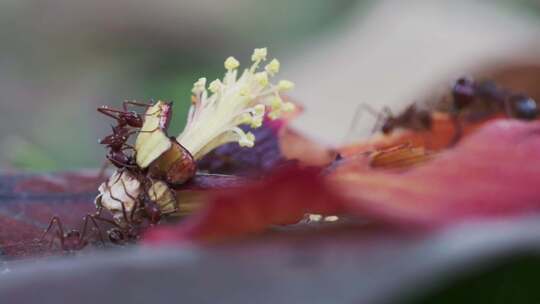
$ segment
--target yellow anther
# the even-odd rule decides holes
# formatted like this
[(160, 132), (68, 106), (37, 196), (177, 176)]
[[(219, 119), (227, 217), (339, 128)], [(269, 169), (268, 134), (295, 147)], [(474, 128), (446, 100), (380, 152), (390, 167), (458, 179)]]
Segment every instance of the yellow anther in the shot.
[(281, 108), (283, 104), (282, 99), (277, 96), (273, 98), (272, 99), (270, 105), (273, 111), (281, 109)]
[(280, 62), (276, 59), (274, 58), (270, 63), (265, 66), (265, 71), (271, 76), (273, 76), (279, 72), (280, 66)]
[(258, 104), (253, 108), (254, 112), (253, 110), (255, 116), (263, 116), (265, 112), (265, 106), (262, 104)]
[(286, 80), (282, 80), (278, 82), (278, 87), (279, 91), (286, 91), (290, 90), (294, 88), (294, 83), (290, 81)]
[(288, 112), (293, 111), (295, 109), (295, 105), (293, 103), (289, 102), (285, 102), (284, 104), (283, 102), (283, 108), (282, 106), (283, 111)]
[(267, 52), (267, 48), (255, 48), (251, 58), (253, 60), (251, 61), (257, 62), (266, 60)]
[(213, 93), (216, 93), (221, 89), (222, 85), (221, 81), (219, 79), (215, 79), (217, 80), (212, 81), (209, 86), (209, 90)]
[(257, 117), (253, 117), (250, 126), (253, 128), (258, 128), (262, 126), (263, 121), (263, 117), (261, 116)]
[(252, 115), (251, 115), (248, 113), (242, 113), (238, 118), (238, 124), (251, 124), (253, 120)]
[(269, 82), (268, 78), (268, 74), (265, 72), (259, 72), (254, 75), (257, 81), (262, 87), (266, 87), (267, 86)]
[(243, 97), (251, 95), (250, 94), (250, 89), (248, 87), (244, 87), (240, 89), (239, 94), (239, 95)]
[(192, 91), (193, 94), (197, 95), (201, 93), (205, 90), (206, 84), (206, 78), (202, 77), (203, 78), (199, 78), (194, 84)]
[(276, 111), (271, 111), (268, 115), (268, 116), (271, 120), (275, 120), (279, 118), (280, 118), (281, 114), (281, 111), (279, 110), (274, 110)]
[(240, 63), (233, 57), (231, 56), (227, 58), (224, 63), (225, 68), (229, 71), (231, 71), (239, 67)]
[(239, 145), (242, 147), (254, 147), (255, 137), (251, 132), (246, 133), (248, 134), (243, 134), (240, 139), (239, 141)]

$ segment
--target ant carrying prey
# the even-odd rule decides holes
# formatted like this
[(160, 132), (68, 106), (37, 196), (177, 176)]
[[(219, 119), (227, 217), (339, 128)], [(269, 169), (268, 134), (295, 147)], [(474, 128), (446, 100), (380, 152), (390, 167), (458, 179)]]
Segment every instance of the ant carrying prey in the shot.
[[(85, 216), (82, 230), (71, 229), (66, 231), (62, 222), (58, 216), (53, 216), (39, 241), (43, 242), (49, 233), (56, 229), (49, 243), (50, 249), (54, 244), (55, 240), (59, 240), (61, 250), (69, 252), (82, 250), (90, 244), (89, 229), (89, 222), (93, 225), (92, 229), (101, 244), (105, 245), (101, 228), (98, 222), (110, 227), (106, 232), (109, 240), (112, 244), (121, 245), (137, 241), (140, 237), (143, 230), (159, 223), (164, 216), (177, 212), (175, 195), (164, 183), (159, 181), (155, 182), (143, 176), (136, 176), (130, 171), (122, 171), (113, 179), (111, 183), (120, 185), (122, 191), (134, 204), (127, 206), (126, 200), (114, 196), (112, 187), (108, 183), (104, 184), (105, 191), (108, 191), (110, 199), (118, 203), (120, 210), (115, 211), (105, 207), (100, 196), (96, 199), (96, 211)], [(123, 178), (123, 174), (127, 174), (141, 184), (142, 192), (132, 195), (125, 183)], [(113, 218), (102, 216), (102, 212), (106, 209), (112, 212)]]
[[(150, 114), (140, 114), (134, 111), (128, 111), (128, 106), (131, 105), (147, 108), (154, 104), (149, 104), (132, 101), (124, 101), (122, 105), (122, 110), (113, 109), (106, 106), (100, 106), (97, 111), (116, 120), (116, 126), (112, 126), (112, 133), (99, 141), (100, 144), (106, 145), (109, 150), (106, 157), (112, 164), (118, 168), (136, 168), (134, 157), (125, 153), (126, 150), (130, 150), (135, 151), (135, 148), (126, 142), (132, 134), (143, 132), (139, 129), (143, 126), (144, 120), (143, 115), (152, 115)], [(163, 113), (160, 113), (160, 120), (159, 127), (163, 129), (167, 129), (171, 118), (172, 108), (171, 104), (167, 104), (163, 108)]]
[[(104, 183), (100, 189), (102, 193), (96, 200), (96, 205), (99, 211), (106, 209), (112, 212), (115, 220), (106, 221), (114, 227), (108, 231), (109, 240), (115, 244), (123, 244), (138, 240), (141, 231), (149, 226), (153, 226), (159, 223), (163, 216), (177, 212), (176, 199), (173, 193), (163, 181), (154, 181), (140, 173), (129, 171), (120, 172), (109, 182)], [(118, 193), (122, 196), (117, 197)]]

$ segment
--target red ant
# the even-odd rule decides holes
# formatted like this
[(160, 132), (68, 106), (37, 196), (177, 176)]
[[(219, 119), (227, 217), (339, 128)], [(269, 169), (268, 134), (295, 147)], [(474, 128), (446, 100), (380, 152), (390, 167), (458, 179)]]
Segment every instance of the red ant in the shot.
[[(109, 149), (107, 157), (112, 164), (119, 168), (137, 168), (133, 156), (127, 155), (123, 151), (130, 149), (134, 151), (136, 149), (127, 143), (129, 137), (133, 134), (141, 132), (140, 128), (143, 126), (144, 120), (142, 115), (134, 111), (128, 111), (128, 105), (133, 105), (147, 108), (153, 105), (151, 104), (141, 103), (133, 101), (123, 101), (122, 110), (112, 109), (106, 106), (98, 108), (98, 112), (113, 118), (117, 121), (117, 125), (112, 127), (112, 134), (105, 137), (98, 143), (106, 145)], [(168, 127), (172, 113), (172, 106), (169, 104), (161, 110), (159, 128), (166, 130)]]
[(53, 229), (56, 223), (57, 230), (55, 237), (51, 238), (49, 245), (50, 248), (52, 248), (56, 236), (60, 241), (60, 248), (64, 251), (77, 251), (81, 250), (86, 247), (89, 243), (87, 239), (87, 228), (89, 219), (93, 223), (94, 227), (98, 232), (99, 238), (102, 244), (104, 243), (99, 227), (97, 224), (96, 219), (99, 215), (97, 214), (95, 215), (86, 215), (84, 218), (84, 223), (83, 227), (82, 232), (76, 229), (72, 229), (66, 232), (63, 227), (63, 225), (59, 217), (55, 216), (51, 219), (47, 228), (40, 239), (40, 241), (43, 241), (49, 232)]
[(112, 134), (107, 136), (99, 141), (100, 144), (106, 145), (109, 149), (106, 157), (113, 165), (119, 168), (130, 167), (136, 167), (133, 157), (125, 154), (124, 151), (128, 149), (135, 150), (131, 145), (127, 144), (127, 141), (131, 135), (139, 131), (133, 129), (139, 129), (142, 127), (144, 120), (141, 114), (134, 111), (128, 111), (128, 105), (134, 105), (148, 108), (151, 104), (140, 103), (133, 101), (124, 101), (122, 105), (122, 110), (113, 109), (106, 106), (102, 106), (97, 109), (97, 111), (116, 120), (117, 124), (116, 126), (112, 126)]

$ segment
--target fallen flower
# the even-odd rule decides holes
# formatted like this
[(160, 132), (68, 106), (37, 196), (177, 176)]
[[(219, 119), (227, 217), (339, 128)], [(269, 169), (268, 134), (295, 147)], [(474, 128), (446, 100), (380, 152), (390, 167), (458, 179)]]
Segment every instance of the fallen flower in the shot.
[(453, 149), (441, 152), (417, 166), (404, 170), (383, 170), (370, 166), (370, 156), (366, 154), (339, 161), (329, 173), (321, 175), (316, 171), (297, 168), (279, 172), (260, 182), (233, 190), (217, 193), (212, 196), (206, 209), (174, 227), (164, 227), (149, 232), (145, 238), (147, 243), (208, 240), (214, 240), (244, 235), (263, 231), (271, 226), (295, 223), (305, 213), (328, 215), (343, 213), (381, 224), (428, 227), (452, 223), (466, 219), (495, 216), (508, 216), (540, 211), (540, 192), (536, 186), (540, 181), (540, 122), (527, 123), (514, 120), (498, 120), (487, 124), (476, 133), (465, 139)]

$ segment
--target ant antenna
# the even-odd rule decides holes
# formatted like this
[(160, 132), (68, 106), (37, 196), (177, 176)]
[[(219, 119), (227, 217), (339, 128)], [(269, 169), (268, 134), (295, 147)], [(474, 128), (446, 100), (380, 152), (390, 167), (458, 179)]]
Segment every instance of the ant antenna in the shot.
[(378, 125), (380, 120), (381, 120), (381, 113), (376, 110), (368, 104), (366, 103), (359, 103), (356, 108), (352, 119), (348, 130), (345, 137), (344, 136), (343, 142), (345, 142), (349, 141), (351, 137), (355, 135), (355, 131), (357, 131), (358, 122), (359, 122), (362, 115), (365, 112), (369, 113), (372, 116), (376, 118), (376, 125)]

